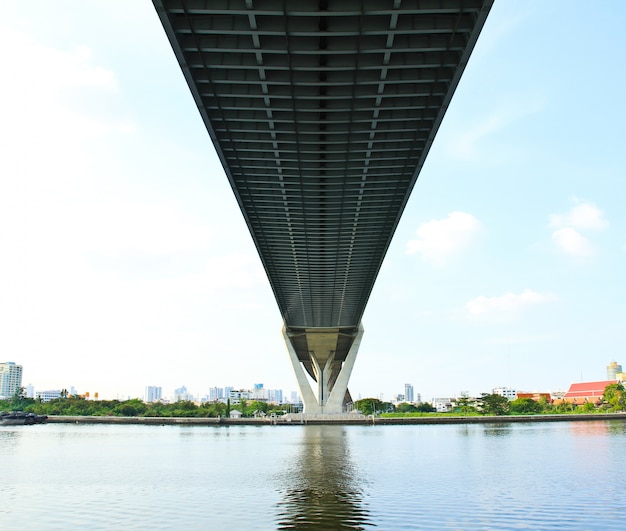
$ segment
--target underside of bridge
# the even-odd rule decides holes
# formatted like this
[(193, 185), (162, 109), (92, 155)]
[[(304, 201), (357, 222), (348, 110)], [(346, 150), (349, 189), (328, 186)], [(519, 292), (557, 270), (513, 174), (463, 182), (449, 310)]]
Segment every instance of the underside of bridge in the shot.
[[(267, 273), (284, 322), (284, 335), (307, 413), (337, 413), (351, 400), (346, 388), (363, 331), (360, 320), (394, 232), (490, 8), (493, 0), (153, 0), (160, 18), (224, 168)], [(315, 392), (309, 385), (306, 373), (318, 384)]]

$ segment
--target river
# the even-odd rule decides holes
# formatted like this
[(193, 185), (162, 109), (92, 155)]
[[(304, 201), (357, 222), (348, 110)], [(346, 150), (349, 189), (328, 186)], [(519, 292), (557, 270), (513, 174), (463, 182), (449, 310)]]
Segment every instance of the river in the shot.
[(415, 529), (494, 530), (626, 530), (626, 421), (605, 421), (504, 424), (387, 426), (296, 425), (290, 426), (163, 426), (54, 424), (0, 427), (0, 530), (33, 529), (148, 529), (249, 530), (296, 529), (319, 530), (360, 529), (403, 530)]

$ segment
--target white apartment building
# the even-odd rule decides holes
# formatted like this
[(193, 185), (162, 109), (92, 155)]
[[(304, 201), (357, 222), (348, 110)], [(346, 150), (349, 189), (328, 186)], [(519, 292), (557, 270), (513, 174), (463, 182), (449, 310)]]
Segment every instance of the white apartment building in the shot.
[(249, 400), (253, 397), (249, 390), (231, 390), (228, 395), (228, 399), (230, 400), (231, 404), (239, 404), (241, 400)]
[(59, 388), (59, 390), (54, 390), (36, 391), (36, 399), (44, 402), (48, 402), (54, 399), (61, 398), (62, 392)]
[(492, 393), (506, 398), (511, 401), (515, 400), (517, 397), (517, 391), (508, 387), (497, 387), (492, 389)]
[(17, 365), (13, 362), (6, 362), (4, 363), (0, 363), (0, 398), (8, 399), (12, 398), (16, 391), (20, 389), (22, 385), (22, 373), (23, 369), (21, 365)]
[(146, 386), (145, 390), (144, 401), (147, 403), (160, 401), (162, 398), (162, 387), (152, 386)]
[(432, 404), (436, 411), (440, 413), (445, 412), (450, 412), (452, 409), (452, 398), (433, 398)]

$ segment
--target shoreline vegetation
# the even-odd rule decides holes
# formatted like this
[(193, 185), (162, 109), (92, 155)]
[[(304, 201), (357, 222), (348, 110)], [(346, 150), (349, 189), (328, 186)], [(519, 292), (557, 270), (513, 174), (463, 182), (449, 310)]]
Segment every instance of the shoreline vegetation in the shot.
[(139, 399), (119, 400), (89, 400), (83, 397), (67, 395), (46, 402), (25, 397), (22, 388), (10, 400), (0, 400), (0, 411), (21, 411), (38, 415), (46, 415), (50, 423), (81, 423), (218, 425), (317, 424), (465, 424), (594, 420), (626, 420), (626, 393), (621, 383), (607, 386), (603, 397), (595, 403), (588, 402), (578, 405), (567, 402), (554, 403), (543, 399), (538, 401), (528, 398), (521, 398), (511, 401), (498, 395), (484, 394), (478, 399), (470, 398), (465, 394), (454, 400), (452, 411), (445, 413), (435, 412), (431, 404), (393, 404), (373, 398), (362, 399), (354, 403), (354, 412), (334, 415), (309, 415), (291, 411), (290, 405), (269, 404), (263, 401), (245, 400), (231, 405), (230, 401), (197, 403), (186, 401), (170, 403), (156, 402), (146, 403)]

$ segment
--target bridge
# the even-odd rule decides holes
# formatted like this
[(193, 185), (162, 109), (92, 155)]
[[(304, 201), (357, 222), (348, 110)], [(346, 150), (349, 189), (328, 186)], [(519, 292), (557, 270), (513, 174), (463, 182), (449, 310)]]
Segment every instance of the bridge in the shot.
[[(222, 164), (260, 256), (284, 322), (283, 333), (307, 413), (339, 413), (351, 399), (347, 386), (363, 333), (361, 319), (391, 239), (494, 0), (152, 0)], [(318, 386), (314, 393), (307, 374)]]

